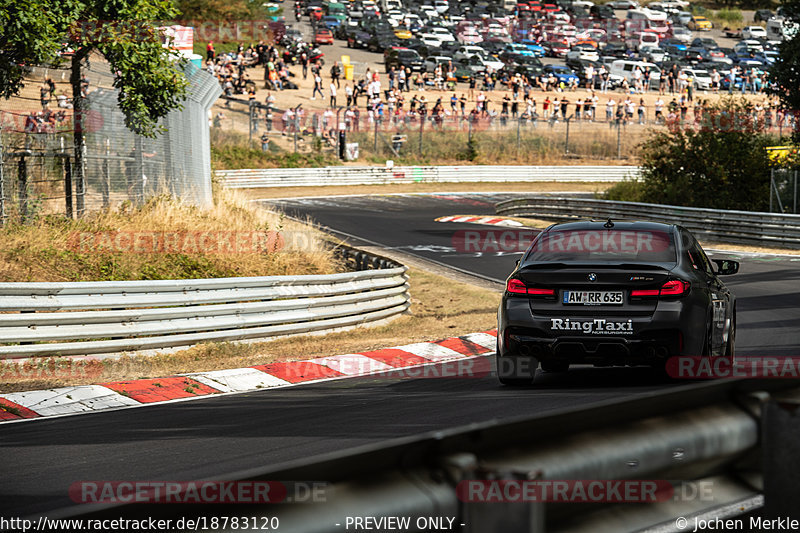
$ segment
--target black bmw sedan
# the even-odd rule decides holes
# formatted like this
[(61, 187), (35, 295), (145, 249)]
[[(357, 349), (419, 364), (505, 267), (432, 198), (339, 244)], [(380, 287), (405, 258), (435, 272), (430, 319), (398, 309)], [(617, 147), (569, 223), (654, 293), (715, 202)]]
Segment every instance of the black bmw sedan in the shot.
[(735, 297), (718, 277), (738, 272), (739, 263), (728, 260), (710, 260), (693, 235), (681, 226), (646, 222), (608, 222), (575, 222), (553, 225), (542, 231), (531, 244), (508, 279), (498, 314), (497, 372), (501, 383), (513, 385), (530, 384), (540, 363), (544, 371), (559, 372), (568, 370), (570, 364), (592, 364), (596, 366), (633, 365), (663, 366), (669, 357), (678, 355), (718, 357), (733, 359), (736, 319)]

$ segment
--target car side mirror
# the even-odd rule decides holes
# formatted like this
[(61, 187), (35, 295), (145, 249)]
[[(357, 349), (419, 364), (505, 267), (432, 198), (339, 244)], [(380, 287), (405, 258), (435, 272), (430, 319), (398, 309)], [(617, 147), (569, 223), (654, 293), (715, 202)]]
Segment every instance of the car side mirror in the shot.
[(722, 259), (711, 259), (717, 266), (717, 275), (729, 275), (736, 274), (739, 270), (739, 262), (737, 261)]

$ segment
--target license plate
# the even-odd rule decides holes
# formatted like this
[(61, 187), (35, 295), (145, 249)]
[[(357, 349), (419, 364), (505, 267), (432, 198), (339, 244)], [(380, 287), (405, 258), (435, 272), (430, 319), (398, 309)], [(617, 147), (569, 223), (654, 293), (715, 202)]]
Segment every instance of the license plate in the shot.
[(623, 291), (568, 291), (563, 291), (562, 302), (566, 305), (623, 305)]

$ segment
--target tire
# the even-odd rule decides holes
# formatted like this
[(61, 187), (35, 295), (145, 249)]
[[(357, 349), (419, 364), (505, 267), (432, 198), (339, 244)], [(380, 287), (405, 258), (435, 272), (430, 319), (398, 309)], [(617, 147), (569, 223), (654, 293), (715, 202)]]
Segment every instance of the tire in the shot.
[[(501, 384), (509, 386), (528, 386), (532, 384), (538, 362), (534, 357), (527, 360), (509, 357), (501, 357), (498, 350), (495, 357), (497, 372), (497, 377)], [(528, 361), (528, 365), (529, 374), (520, 372), (521, 368), (520, 361)]]

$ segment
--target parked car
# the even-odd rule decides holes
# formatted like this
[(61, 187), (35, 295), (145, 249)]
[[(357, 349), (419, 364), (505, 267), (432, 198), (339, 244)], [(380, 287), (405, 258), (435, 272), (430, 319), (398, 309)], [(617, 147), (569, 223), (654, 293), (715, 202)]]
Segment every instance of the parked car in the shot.
[(634, 0), (614, 0), (608, 3), (612, 8), (617, 9), (625, 10), (632, 9), (637, 9), (640, 7), (639, 3)]
[(558, 81), (563, 83), (568, 86), (579, 82), (579, 78), (569, 67), (561, 65), (546, 65), (543, 69), (544, 73), (550, 75), (555, 76)]
[(702, 90), (709, 90), (711, 87), (712, 79), (710, 74), (707, 70), (687, 68), (685, 68), (680, 71), (685, 72), (689, 77), (694, 88)]
[(384, 62), (387, 73), (391, 67), (399, 68), (400, 67), (407, 67), (416, 72), (423, 72), (423, 59), (416, 51), (402, 47), (392, 47), (384, 50)]
[(597, 49), (589, 45), (575, 45), (566, 55), (567, 59), (575, 60), (577, 59), (595, 61), (599, 61), (599, 53)]
[(672, 30), (673, 36), (672, 38), (677, 39), (685, 43), (690, 43), (692, 40), (692, 32), (688, 28), (681, 26), (674, 26)]
[(664, 50), (659, 47), (651, 46), (647, 46), (640, 48), (639, 53), (642, 58), (643, 59), (653, 63), (660, 63), (665, 59), (666, 53)]
[(534, 41), (525, 39), (519, 43), (523, 45), (536, 57), (544, 57), (545, 53), (545, 48), (541, 45)]
[(563, 42), (559, 41), (548, 41), (543, 43), (542, 43), (546, 56), (551, 57), (565, 57), (569, 50), (569, 46)]
[(714, 39), (710, 37), (697, 37), (691, 41), (691, 46), (697, 46), (706, 48), (710, 50), (719, 49), (718, 43)]
[(446, 66), (453, 62), (453, 58), (449, 56), (437, 55), (434, 55), (426, 57), (424, 62), (423, 67), (425, 71), (431, 73), (435, 70), (438, 65)]
[(684, 11), (680, 11), (672, 16), (672, 21), (673, 19), (674, 24), (682, 26), (687, 26), (690, 21), (691, 21), (692, 15), (690, 12)]
[(346, 34), (347, 48), (367, 48), (371, 36), (369, 33), (364, 31), (359, 28), (349, 28)]
[(316, 32), (314, 35), (314, 43), (319, 45), (320, 44), (325, 44), (334, 45), (334, 39), (333, 34), (330, 29), (322, 27), (316, 30)]
[(767, 33), (764, 27), (758, 26), (748, 26), (742, 29), (742, 37), (745, 39), (767, 39)]
[(770, 10), (766, 9), (760, 9), (755, 11), (753, 21), (756, 22), (766, 22), (775, 16)]
[(687, 26), (690, 30), (699, 31), (709, 31), (714, 28), (712, 22), (705, 17), (698, 15), (694, 15), (688, 23)]

